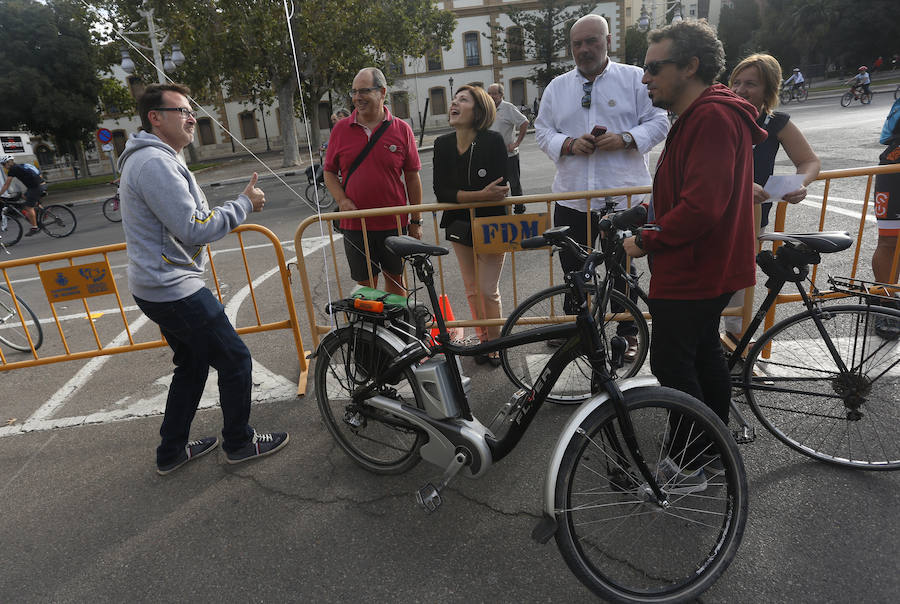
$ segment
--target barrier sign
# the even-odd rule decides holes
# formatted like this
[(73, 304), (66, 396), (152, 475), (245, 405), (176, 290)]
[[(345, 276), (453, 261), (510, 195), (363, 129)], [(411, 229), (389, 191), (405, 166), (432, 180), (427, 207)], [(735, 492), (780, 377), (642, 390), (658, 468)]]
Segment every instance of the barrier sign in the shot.
[(48, 299), (52, 303), (103, 295), (115, 294), (115, 288), (111, 269), (106, 261), (73, 266), (68, 266), (40, 271), (40, 277)]
[(480, 253), (500, 253), (508, 251), (522, 251), (521, 242), (525, 239), (540, 235), (550, 227), (550, 218), (548, 213), (510, 215), (475, 218), (473, 226), (473, 242), (476, 251)]

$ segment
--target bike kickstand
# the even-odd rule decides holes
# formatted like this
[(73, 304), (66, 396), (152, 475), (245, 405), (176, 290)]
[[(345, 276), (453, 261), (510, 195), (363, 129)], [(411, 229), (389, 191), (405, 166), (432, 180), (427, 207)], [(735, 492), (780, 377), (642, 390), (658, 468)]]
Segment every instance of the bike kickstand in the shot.
[(437, 486), (429, 482), (416, 491), (416, 501), (420, 505), (429, 513), (436, 511), (442, 505), (443, 501), (440, 493), (462, 468), (469, 463), (469, 458), (463, 451), (457, 451), (453, 460), (447, 468)]

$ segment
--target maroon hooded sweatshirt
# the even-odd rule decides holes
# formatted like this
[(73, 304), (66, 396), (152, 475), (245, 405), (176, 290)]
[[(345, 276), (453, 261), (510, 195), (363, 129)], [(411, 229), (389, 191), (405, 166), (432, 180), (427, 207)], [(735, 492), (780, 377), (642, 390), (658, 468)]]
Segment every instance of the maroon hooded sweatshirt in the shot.
[(753, 146), (766, 138), (766, 132), (756, 124), (757, 109), (721, 84), (714, 84), (700, 95), (678, 118), (669, 133), (653, 182), (653, 221), (661, 227), (659, 232), (643, 231), (643, 248), (652, 256), (652, 270), (649, 297), (658, 299), (696, 300), (713, 298), (754, 284), (756, 242), (753, 215)]

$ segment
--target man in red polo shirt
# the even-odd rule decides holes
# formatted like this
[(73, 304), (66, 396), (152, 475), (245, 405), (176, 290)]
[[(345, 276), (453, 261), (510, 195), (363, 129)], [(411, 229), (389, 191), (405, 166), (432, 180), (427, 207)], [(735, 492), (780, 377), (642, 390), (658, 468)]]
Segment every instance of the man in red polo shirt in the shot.
[[(378, 68), (365, 68), (355, 76), (350, 93), (355, 109), (349, 118), (336, 123), (330, 138), (324, 167), (326, 185), (342, 211), (422, 204), (422, 189), (419, 173), (421, 166), (412, 129), (405, 121), (394, 118), (384, 104), (386, 93), (386, 79)], [(384, 243), (385, 237), (398, 233), (396, 216), (367, 218), (366, 227), (373, 279), (369, 281), (361, 219), (341, 218), (340, 225), (344, 239), (345, 250), (353, 279), (363, 286), (377, 287), (378, 273), (385, 272), (385, 291), (406, 296), (401, 280), (402, 260), (386, 249)], [(407, 213), (399, 216), (402, 232), (421, 239), (421, 222), (419, 213), (413, 212), (411, 220)], [(360, 153), (386, 121), (387, 126), (367, 155), (348, 179), (346, 175)]]

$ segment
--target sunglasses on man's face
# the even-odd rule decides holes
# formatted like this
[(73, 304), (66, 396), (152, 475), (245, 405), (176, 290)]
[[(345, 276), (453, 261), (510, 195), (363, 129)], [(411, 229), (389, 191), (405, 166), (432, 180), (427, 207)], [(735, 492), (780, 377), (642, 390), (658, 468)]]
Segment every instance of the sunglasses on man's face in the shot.
[(652, 76), (656, 76), (661, 71), (662, 67), (666, 64), (677, 64), (677, 61), (672, 59), (660, 59), (662, 60), (652, 61), (647, 63), (643, 65), (643, 69), (645, 73), (648, 73)]

